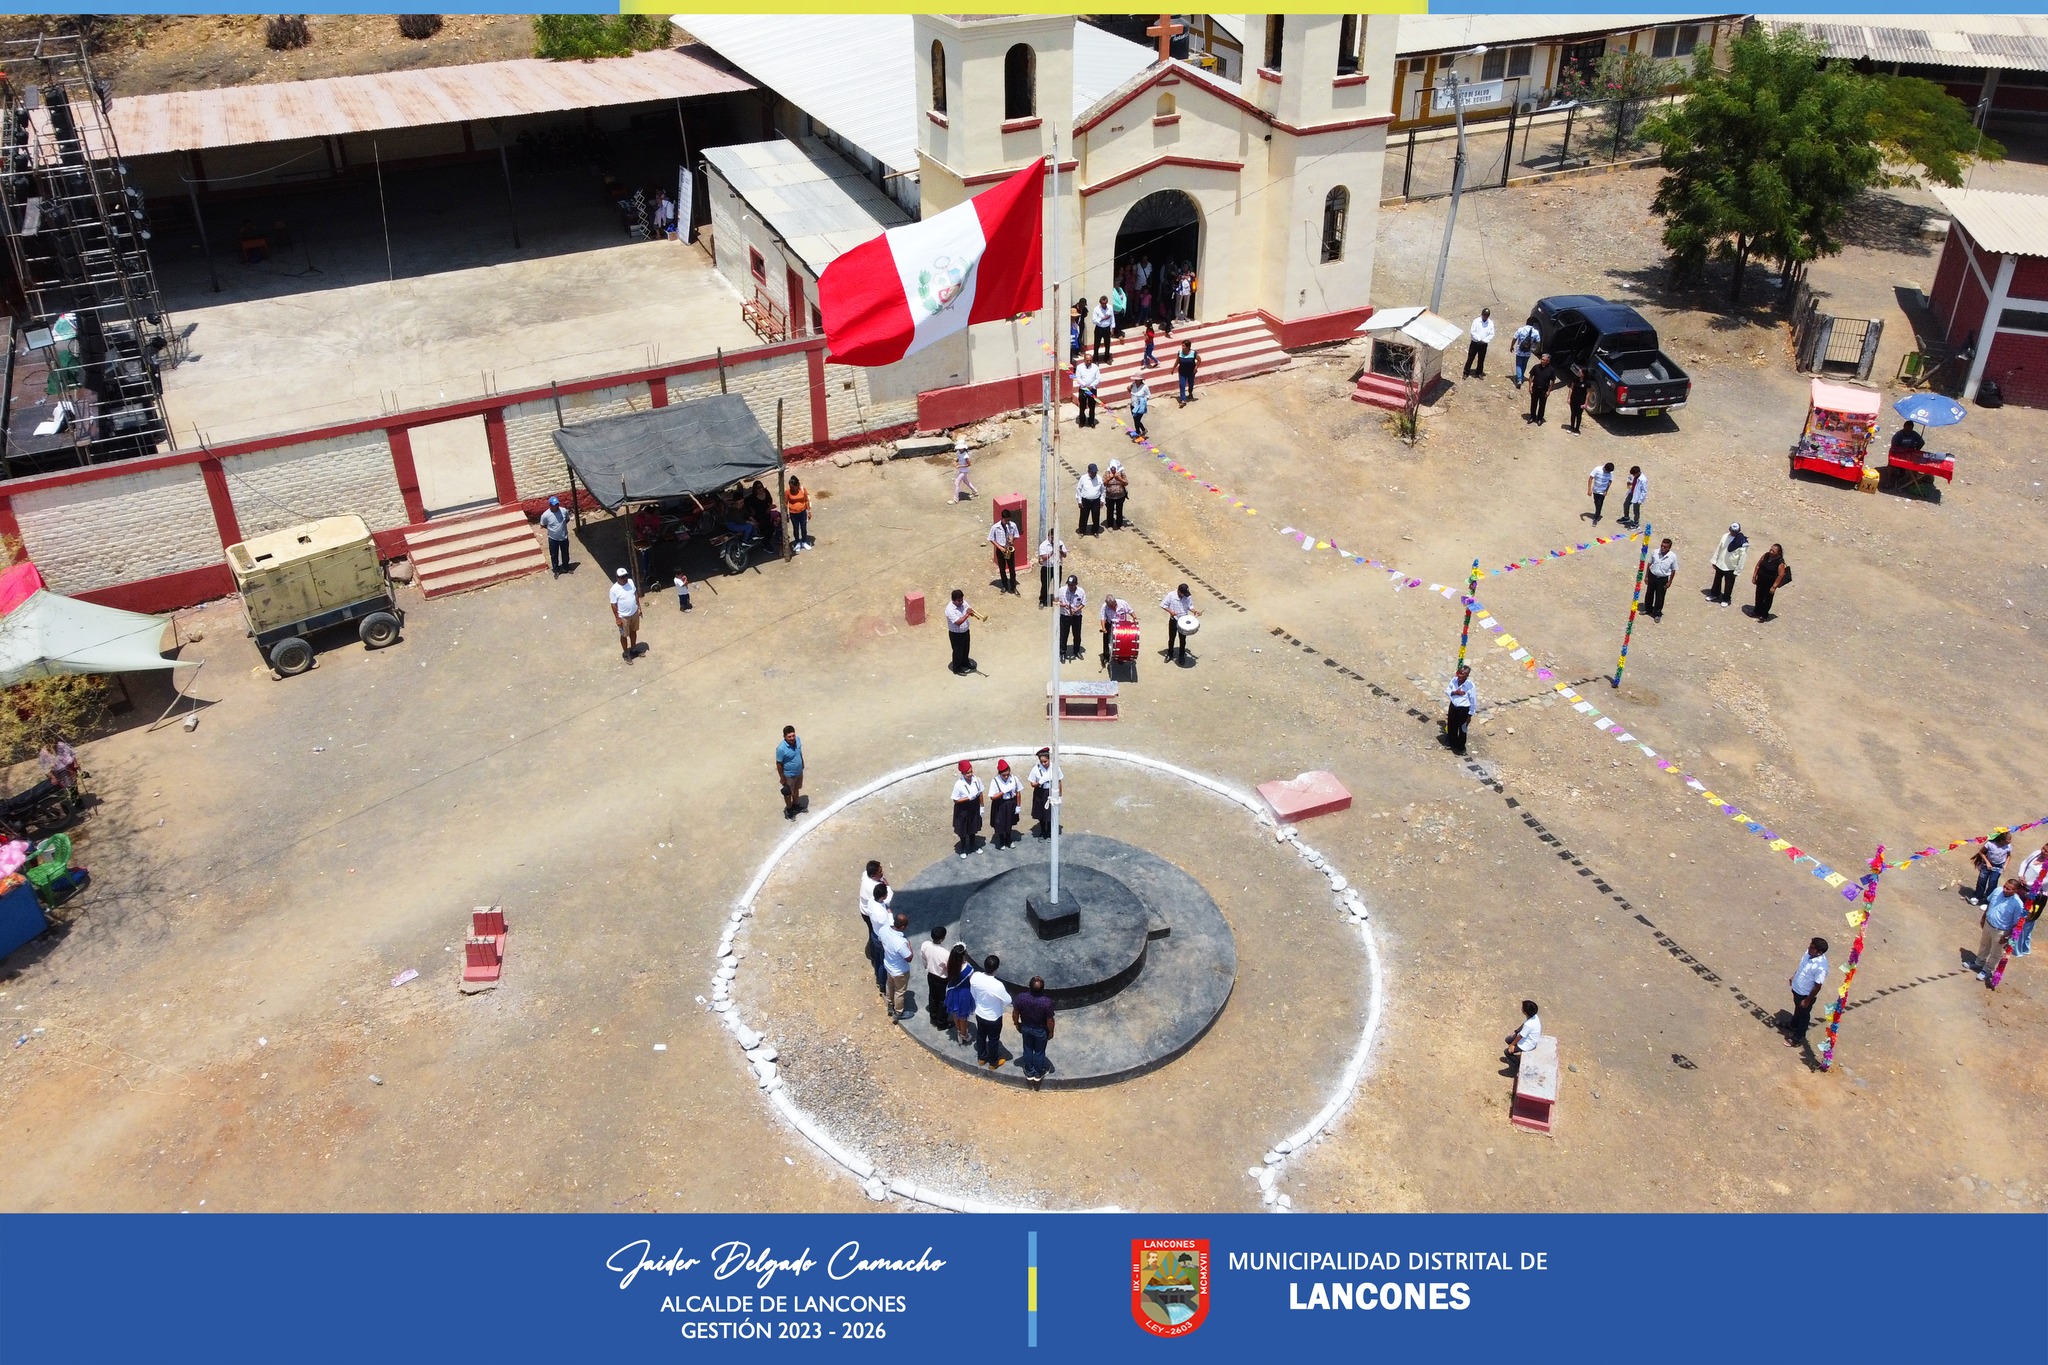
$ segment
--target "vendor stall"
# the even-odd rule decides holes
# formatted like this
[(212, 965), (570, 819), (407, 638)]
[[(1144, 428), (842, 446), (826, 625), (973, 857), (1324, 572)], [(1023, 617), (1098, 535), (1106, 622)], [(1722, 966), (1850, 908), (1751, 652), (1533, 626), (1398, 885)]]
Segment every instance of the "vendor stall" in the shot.
[(1799, 442), (1790, 449), (1790, 473), (1804, 470), (1860, 485), (1865, 479), (1865, 464), (1881, 401), (1879, 393), (1856, 386), (1817, 378), (1812, 380), (1810, 408)]
[(1902, 476), (1898, 485), (1903, 491), (1914, 492), (1931, 487), (1934, 477), (1953, 483), (1954, 456), (1925, 449), (1925, 438), (1914, 426), (1931, 429), (1960, 423), (1966, 414), (1962, 404), (1939, 394), (1912, 394), (1894, 403), (1895, 410), (1906, 422), (1892, 437), (1887, 453), (1886, 469), (1900, 471)]

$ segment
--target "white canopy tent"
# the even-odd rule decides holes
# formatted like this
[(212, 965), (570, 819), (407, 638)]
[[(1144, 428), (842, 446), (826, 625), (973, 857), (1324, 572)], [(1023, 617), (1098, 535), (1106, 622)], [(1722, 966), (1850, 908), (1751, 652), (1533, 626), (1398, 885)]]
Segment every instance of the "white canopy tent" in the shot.
[(136, 613), (58, 595), (45, 589), (36, 591), (0, 621), (0, 688), (37, 678), (63, 674), (107, 674), (199, 666), (198, 661), (164, 658), (161, 641), (171, 618)]

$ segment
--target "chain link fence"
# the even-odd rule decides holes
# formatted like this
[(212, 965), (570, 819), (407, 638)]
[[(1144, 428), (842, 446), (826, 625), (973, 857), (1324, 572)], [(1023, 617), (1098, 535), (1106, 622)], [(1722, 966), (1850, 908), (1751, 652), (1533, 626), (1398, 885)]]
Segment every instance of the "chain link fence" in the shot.
[[(1466, 190), (1501, 187), (1518, 178), (1592, 166), (1654, 159), (1657, 150), (1643, 140), (1640, 129), (1651, 113), (1671, 100), (1669, 95), (1633, 99), (1578, 103), (1527, 113), (1512, 109), (1506, 117), (1467, 123)], [(1450, 193), (1457, 143), (1452, 128), (1414, 128), (1390, 138), (1385, 159), (1381, 200), (1385, 203), (1441, 197)]]

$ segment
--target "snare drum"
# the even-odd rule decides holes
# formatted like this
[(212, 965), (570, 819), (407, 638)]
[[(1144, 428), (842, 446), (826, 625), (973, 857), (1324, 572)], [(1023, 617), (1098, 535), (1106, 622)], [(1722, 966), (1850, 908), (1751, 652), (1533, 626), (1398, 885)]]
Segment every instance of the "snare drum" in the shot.
[(1113, 659), (1120, 661), (1132, 661), (1137, 659), (1139, 652), (1139, 626), (1134, 622), (1116, 624), (1113, 634)]

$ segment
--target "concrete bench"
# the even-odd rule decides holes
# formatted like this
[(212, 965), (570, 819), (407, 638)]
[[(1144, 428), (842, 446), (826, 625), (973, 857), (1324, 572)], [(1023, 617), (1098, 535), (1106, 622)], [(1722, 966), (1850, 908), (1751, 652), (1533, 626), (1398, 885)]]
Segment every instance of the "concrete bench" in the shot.
[(1557, 1040), (1545, 1034), (1530, 1053), (1522, 1054), (1510, 1112), (1511, 1123), (1534, 1131), (1547, 1133), (1552, 1130), (1552, 1113), (1558, 1090), (1558, 1061)]
[[(1098, 680), (1061, 681), (1059, 685), (1059, 705), (1061, 719), (1088, 720), (1118, 720), (1118, 703), (1119, 685), (1116, 681)], [(1051, 712), (1053, 684), (1048, 681), (1046, 688), (1048, 716)]]

